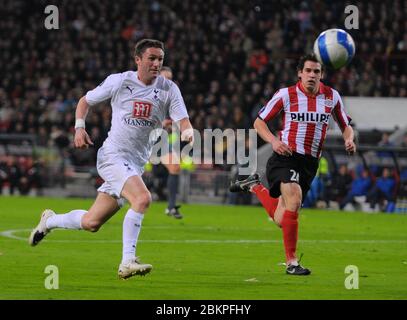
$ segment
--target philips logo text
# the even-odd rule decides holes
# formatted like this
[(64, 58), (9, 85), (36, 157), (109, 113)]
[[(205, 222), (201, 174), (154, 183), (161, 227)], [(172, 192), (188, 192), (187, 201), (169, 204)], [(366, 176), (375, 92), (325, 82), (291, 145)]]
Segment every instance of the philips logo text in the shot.
[(330, 118), (330, 114), (324, 114), (311, 112), (305, 113), (292, 113), (294, 112), (290, 113), (291, 119), (291, 121), (300, 122), (311, 122), (318, 123), (316, 122), (328, 123)]

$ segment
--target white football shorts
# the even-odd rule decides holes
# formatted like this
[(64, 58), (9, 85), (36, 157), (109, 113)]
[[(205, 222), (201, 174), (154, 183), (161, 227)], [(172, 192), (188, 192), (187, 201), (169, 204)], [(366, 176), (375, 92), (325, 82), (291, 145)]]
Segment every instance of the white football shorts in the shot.
[(97, 170), (101, 178), (105, 181), (98, 189), (98, 191), (106, 193), (117, 199), (121, 198), (121, 192), (127, 179), (132, 176), (139, 176), (141, 177), (144, 171), (144, 167), (141, 166), (134, 163), (130, 154), (123, 153), (123, 154), (107, 150), (105, 147), (101, 147), (98, 151), (97, 158)]

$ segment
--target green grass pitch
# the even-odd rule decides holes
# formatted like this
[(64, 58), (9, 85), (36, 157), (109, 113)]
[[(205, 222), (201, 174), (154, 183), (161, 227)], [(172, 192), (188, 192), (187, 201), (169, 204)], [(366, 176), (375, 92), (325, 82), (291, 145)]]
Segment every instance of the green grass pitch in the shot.
[[(52, 208), (58, 213), (80, 208), (87, 209), (93, 201), (86, 199), (60, 199), (13, 197), (0, 197), (0, 299), (108, 299), (167, 300), (240, 299), (244, 300), (307, 299), (407, 299), (407, 215), (351, 213), (317, 210), (301, 210), (298, 252), (304, 253), (302, 264), (312, 270), (312, 275), (308, 277), (287, 276), (283, 265), (284, 255), (281, 230), (269, 221), (262, 207), (194, 205), (183, 205), (184, 220), (177, 220), (167, 217), (164, 213), (165, 203), (154, 203), (144, 219), (137, 250), (142, 261), (153, 264), (153, 271), (145, 277), (133, 277), (126, 281), (117, 279), (117, 270), (121, 257), (121, 231), (125, 208), (120, 211), (95, 234), (83, 231), (55, 230), (38, 247), (30, 247), (26, 241), (30, 231), (38, 222), (41, 211), (46, 208)], [(346, 289), (344, 284), (347, 276), (344, 269), (349, 265), (357, 266), (359, 273), (359, 289)], [(45, 289), (45, 282), (49, 274), (44, 272), (48, 265), (57, 266), (59, 274), (59, 290)]]

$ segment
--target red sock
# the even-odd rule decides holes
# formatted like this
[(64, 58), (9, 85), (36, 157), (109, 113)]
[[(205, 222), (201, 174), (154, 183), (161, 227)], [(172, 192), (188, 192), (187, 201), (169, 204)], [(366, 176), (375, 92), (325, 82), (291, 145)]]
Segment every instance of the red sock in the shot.
[(286, 254), (287, 263), (291, 262), (292, 260), (296, 260), (296, 254), (295, 256), (297, 242), (298, 238), (298, 213), (293, 211), (285, 210), (281, 223), (283, 234), (284, 245)]
[(258, 184), (253, 187), (251, 191), (255, 194), (261, 203), (262, 205), (266, 210), (269, 216), (274, 220), (274, 213), (276, 209), (278, 204), (279, 198), (274, 198), (269, 195), (269, 190), (262, 185), (263, 184)]

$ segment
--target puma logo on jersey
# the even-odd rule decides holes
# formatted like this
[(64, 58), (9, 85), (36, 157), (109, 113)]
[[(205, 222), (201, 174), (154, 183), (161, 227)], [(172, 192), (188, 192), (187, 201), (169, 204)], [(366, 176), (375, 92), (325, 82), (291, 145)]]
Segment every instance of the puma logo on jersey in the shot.
[(133, 88), (131, 88), (128, 86), (126, 86), (126, 89), (128, 89), (132, 95), (132, 91), (135, 89)]

